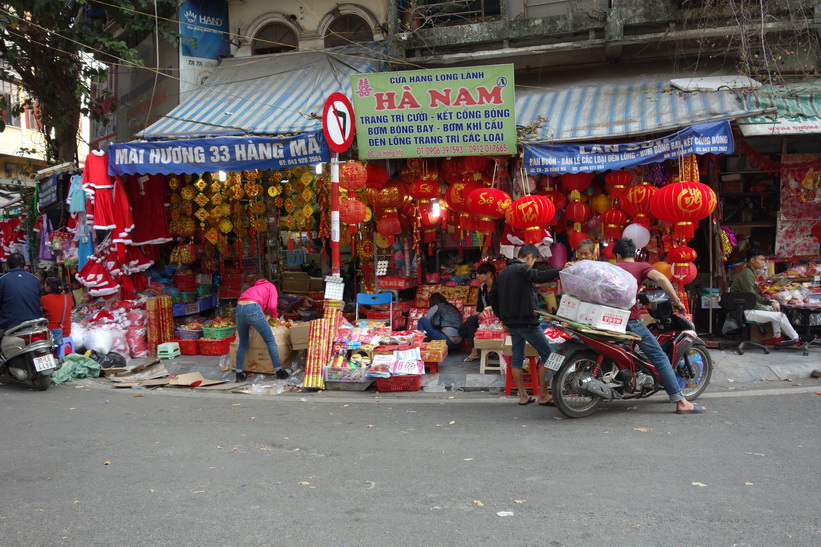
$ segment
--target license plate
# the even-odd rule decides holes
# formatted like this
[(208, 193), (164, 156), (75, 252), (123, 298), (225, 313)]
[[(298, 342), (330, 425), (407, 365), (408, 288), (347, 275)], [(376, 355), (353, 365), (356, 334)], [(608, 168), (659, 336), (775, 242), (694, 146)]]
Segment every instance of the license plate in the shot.
[(546, 367), (550, 370), (557, 371), (561, 366), (565, 360), (566, 356), (555, 352), (550, 355), (545, 364)]
[(51, 355), (45, 355), (43, 356), (34, 358), (33, 361), (35, 369), (38, 372), (51, 369), (56, 368), (55, 358)]

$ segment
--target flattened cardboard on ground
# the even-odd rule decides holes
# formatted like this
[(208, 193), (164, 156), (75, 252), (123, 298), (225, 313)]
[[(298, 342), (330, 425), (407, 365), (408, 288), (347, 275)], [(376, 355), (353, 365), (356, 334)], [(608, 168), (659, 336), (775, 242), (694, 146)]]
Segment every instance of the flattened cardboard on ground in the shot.
[(184, 387), (197, 387), (213, 385), (225, 383), (225, 380), (211, 380), (204, 378), (200, 372), (192, 372), (173, 377), (169, 381), (169, 386)]
[(121, 371), (112, 375), (106, 374), (108, 378), (115, 382), (132, 381), (138, 381), (149, 380), (157, 378), (162, 378), (168, 376), (168, 371), (158, 358), (151, 361), (139, 364), (135, 366), (124, 369), (103, 369), (105, 372), (109, 370), (118, 370)]

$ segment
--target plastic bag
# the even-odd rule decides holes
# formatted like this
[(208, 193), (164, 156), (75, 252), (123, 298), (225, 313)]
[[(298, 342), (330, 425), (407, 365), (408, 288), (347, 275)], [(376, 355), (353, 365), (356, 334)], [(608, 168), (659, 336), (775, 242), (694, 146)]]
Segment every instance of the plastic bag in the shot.
[(737, 323), (733, 317), (727, 317), (722, 327), (722, 334), (726, 336), (731, 333), (738, 331), (740, 327)]
[(112, 330), (112, 345), (110, 351), (117, 352), (124, 355), (129, 355), (129, 345), (127, 341), (126, 332), (125, 330)]
[(52, 384), (58, 385), (70, 381), (82, 378), (90, 377), (95, 378), (99, 376), (102, 368), (101, 364), (92, 359), (76, 353), (72, 353), (65, 356), (62, 366), (52, 374), (51, 379)]
[(127, 359), (121, 354), (116, 352), (112, 352), (105, 354), (92, 350), (90, 353), (89, 358), (90, 358), (98, 363), (104, 368), (125, 368), (127, 365)]
[(78, 322), (72, 322), (71, 327), (71, 336), (74, 343), (74, 353), (81, 353), (85, 350), (84, 339), (88, 330)]
[(129, 324), (129, 327), (147, 327), (147, 315), (145, 311), (140, 309), (136, 309), (128, 312), (126, 316), (126, 319)]
[(113, 336), (111, 331), (103, 328), (95, 328), (88, 331), (84, 338), (84, 347), (88, 350), (92, 350), (105, 355), (111, 351), (113, 343)]
[(564, 292), (583, 301), (627, 310), (635, 304), (638, 288), (636, 280), (631, 274), (621, 268), (610, 263), (590, 260), (584, 260), (560, 271), (560, 277)]
[(128, 345), (128, 350), (131, 357), (146, 357), (149, 355), (149, 351), (146, 336), (146, 327), (130, 327), (126, 333), (126, 338)]

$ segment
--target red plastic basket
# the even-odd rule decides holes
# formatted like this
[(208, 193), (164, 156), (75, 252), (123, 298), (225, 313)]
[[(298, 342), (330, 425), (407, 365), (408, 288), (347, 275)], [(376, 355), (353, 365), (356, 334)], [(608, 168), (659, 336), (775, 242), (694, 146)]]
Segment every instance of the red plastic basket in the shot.
[(211, 340), (202, 338), (197, 340), (199, 354), (204, 355), (223, 355), (229, 353), (230, 349), (230, 344), (234, 341), (235, 337), (227, 338), (215, 340)]
[(388, 378), (376, 378), (377, 391), (384, 392), (416, 391), (421, 389), (422, 379), (422, 375), (401, 375), (399, 376), (392, 376)]
[(193, 273), (187, 274), (183, 274), (175, 273), (174, 280), (175, 286), (182, 292), (194, 292), (196, 297), (196, 275)]
[(196, 339), (192, 340), (182, 339), (173, 339), (172, 342), (178, 343), (180, 350), (181, 355), (198, 355), (198, 345)]

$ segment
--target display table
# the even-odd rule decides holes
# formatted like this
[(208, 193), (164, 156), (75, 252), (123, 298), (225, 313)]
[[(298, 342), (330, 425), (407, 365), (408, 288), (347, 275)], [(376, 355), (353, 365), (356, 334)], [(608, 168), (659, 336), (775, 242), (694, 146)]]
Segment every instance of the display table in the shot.
[[(811, 319), (812, 315), (821, 313), (821, 305), (803, 305), (799, 306), (795, 305), (788, 305), (784, 304), (781, 307), (789, 319), (792, 311), (800, 315), (802, 320), (802, 325), (799, 325), (799, 327), (803, 326), (802, 338), (808, 339), (812, 336), (811, 329)], [(808, 345), (821, 345), (821, 341), (816, 340), (810, 344), (803, 344), (803, 354), (804, 356), (808, 355)]]

